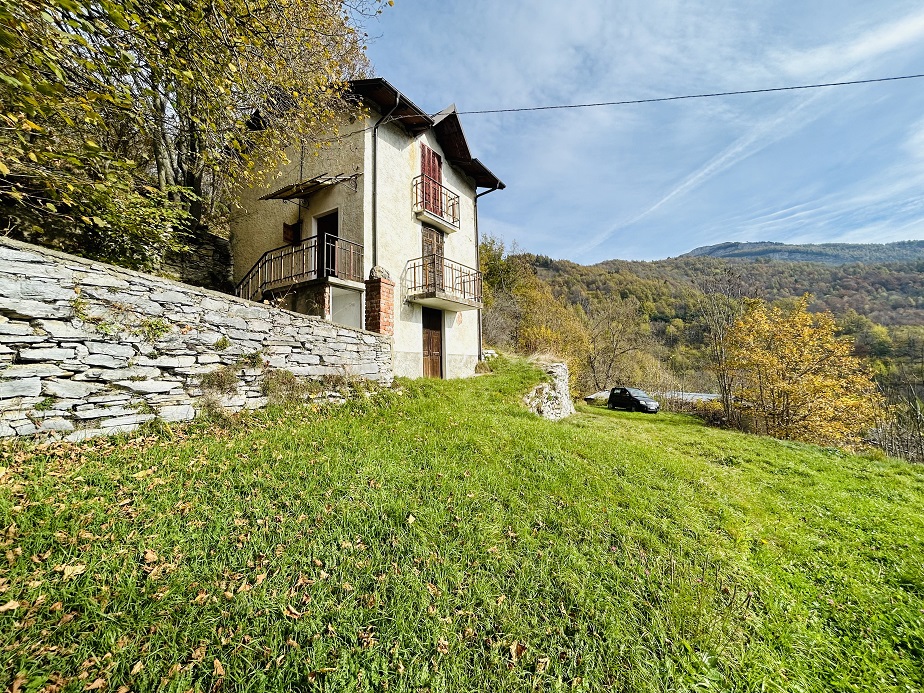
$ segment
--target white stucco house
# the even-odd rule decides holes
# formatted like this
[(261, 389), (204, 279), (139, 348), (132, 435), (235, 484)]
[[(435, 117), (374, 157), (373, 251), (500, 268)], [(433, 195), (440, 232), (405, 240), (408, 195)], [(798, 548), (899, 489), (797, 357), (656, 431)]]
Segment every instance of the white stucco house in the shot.
[(296, 153), (281, 174), (263, 186), (240, 193), (241, 213), (232, 221), (231, 239), (237, 295), (254, 301), (270, 300), (293, 311), (323, 316), (332, 322), (393, 336), (394, 374), (409, 377), (463, 377), (473, 374), (481, 349), (482, 278), (479, 272), (477, 202), (480, 196), (506, 186), (471, 154), (454, 105), (431, 117), (382, 78), (351, 81), (350, 95), (365, 104), (368, 115), (342, 125), (337, 143), (319, 152)]

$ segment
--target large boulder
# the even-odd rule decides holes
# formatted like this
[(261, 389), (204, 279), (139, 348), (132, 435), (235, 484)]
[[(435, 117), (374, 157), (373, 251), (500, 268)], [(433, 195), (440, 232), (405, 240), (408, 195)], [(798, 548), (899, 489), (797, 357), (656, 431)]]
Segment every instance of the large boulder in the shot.
[(538, 385), (525, 397), (524, 401), (531, 411), (544, 418), (555, 421), (565, 418), (576, 412), (570, 395), (569, 378), (569, 371), (566, 363), (540, 363), (541, 368), (551, 377), (550, 382), (544, 382)]

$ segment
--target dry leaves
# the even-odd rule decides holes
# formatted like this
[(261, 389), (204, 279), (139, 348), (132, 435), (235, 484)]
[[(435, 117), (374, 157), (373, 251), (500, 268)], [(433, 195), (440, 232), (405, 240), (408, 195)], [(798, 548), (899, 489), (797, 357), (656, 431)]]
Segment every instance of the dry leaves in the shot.
[(226, 674), (224, 668), (218, 659), (216, 658), (213, 664), (214, 674), (217, 676), (222, 677)]
[(514, 662), (518, 661), (526, 650), (526, 645), (515, 640), (511, 643), (510, 647), (510, 651), (511, 657)]
[(62, 573), (65, 580), (68, 580), (82, 574), (86, 571), (87, 566), (83, 564), (74, 564), (72, 565), (60, 565), (55, 567), (54, 570)]
[(5, 604), (0, 607), (0, 613), (14, 610), (20, 608), (20, 602), (12, 600)]

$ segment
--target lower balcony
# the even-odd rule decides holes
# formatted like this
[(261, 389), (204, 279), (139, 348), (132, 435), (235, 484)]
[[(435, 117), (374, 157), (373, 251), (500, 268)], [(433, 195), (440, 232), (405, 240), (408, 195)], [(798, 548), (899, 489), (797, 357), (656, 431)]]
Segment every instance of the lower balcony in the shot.
[(330, 236), (322, 237), (320, 244), (317, 235), (302, 242), (270, 250), (261, 257), (237, 286), (236, 294), (240, 297), (258, 302), (273, 294), (292, 289), (302, 285), (320, 280), (361, 284), (363, 280), (363, 245)]
[(429, 255), (409, 261), (406, 274), (407, 286), (407, 299), (412, 302), (434, 308), (458, 312), (482, 308), (482, 274), (474, 269), (437, 255)]

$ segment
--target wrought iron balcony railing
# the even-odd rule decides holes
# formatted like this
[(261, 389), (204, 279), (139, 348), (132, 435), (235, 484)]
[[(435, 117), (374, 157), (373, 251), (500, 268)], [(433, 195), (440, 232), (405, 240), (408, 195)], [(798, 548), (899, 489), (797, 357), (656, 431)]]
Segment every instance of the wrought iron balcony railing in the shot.
[(413, 180), (414, 202), (414, 212), (418, 214), (423, 213), (429, 213), (448, 226), (452, 230), (460, 229), (460, 210), (459, 195), (432, 178), (422, 174)]
[(482, 274), (477, 270), (437, 255), (428, 255), (409, 261), (407, 271), (407, 289), (409, 298), (420, 297), (437, 297), (477, 307), (482, 303)]
[(318, 238), (314, 236), (298, 244), (280, 247), (264, 253), (238, 285), (235, 292), (239, 297), (259, 301), (268, 293), (288, 287), (322, 278), (333, 277), (361, 283), (363, 275), (363, 250), (362, 245), (334, 237), (326, 237), (320, 255), (318, 251)]

